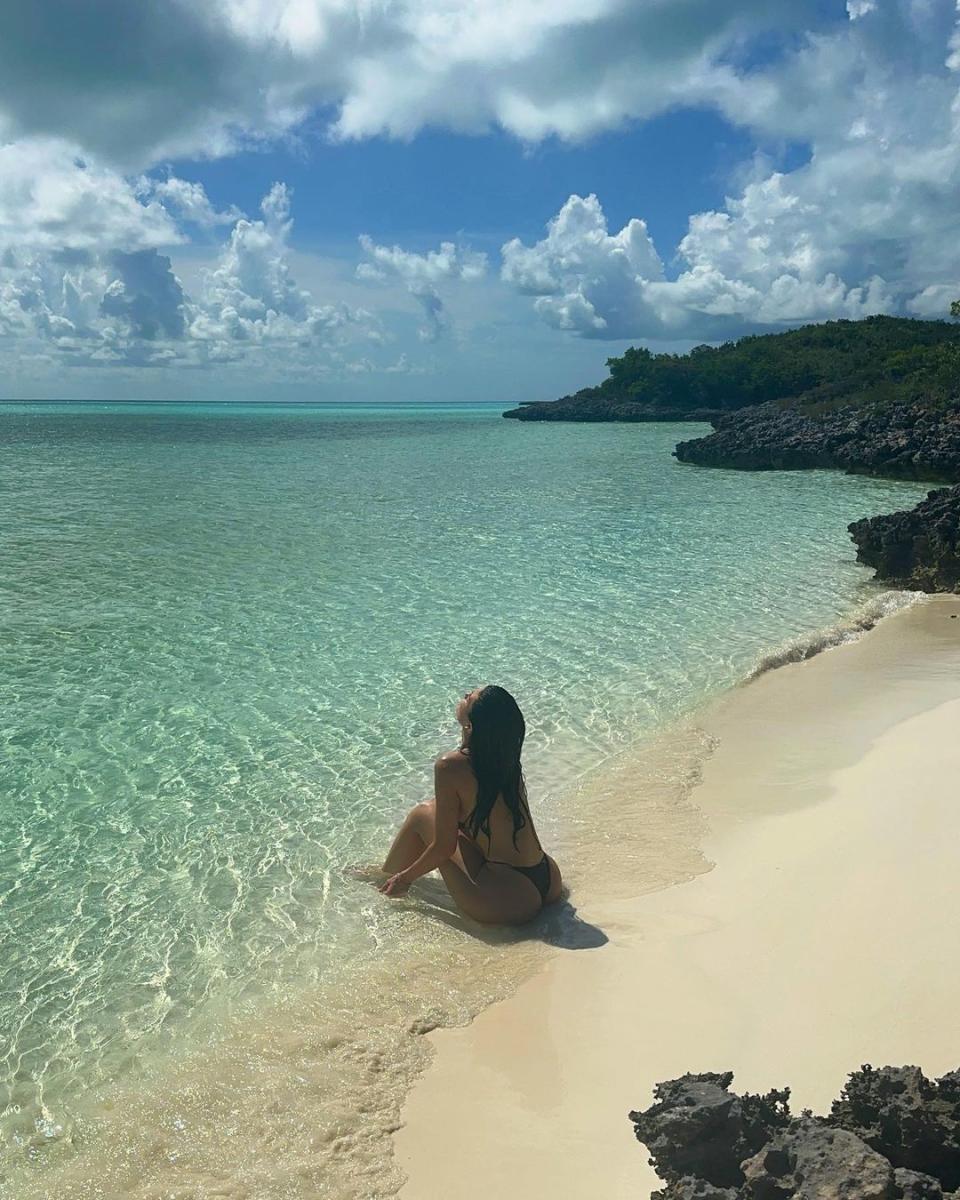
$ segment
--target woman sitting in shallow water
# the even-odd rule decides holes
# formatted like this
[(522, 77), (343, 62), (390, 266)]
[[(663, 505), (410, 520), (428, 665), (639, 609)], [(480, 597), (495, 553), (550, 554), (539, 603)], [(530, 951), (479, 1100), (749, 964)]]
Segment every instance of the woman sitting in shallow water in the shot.
[(561, 876), (555, 861), (542, 850), (528, 805), (520, 757), (525, 734), (525, 720), (514, 698), (502, 688), (490, 685), (466, 693), (456, 706), (456, 716), (462, 728), (462, 745), (435, 760), (435, 797), (416, 806), (409, 812), (382, 866), (389, 877), (379, 890), (392, 897), (402, 896), (416, 879), (437, 868), (457, 906), (472, 919), (488, 924), (519, 924), (534, 918), (544, 905), (557, 901), (561, 894)]

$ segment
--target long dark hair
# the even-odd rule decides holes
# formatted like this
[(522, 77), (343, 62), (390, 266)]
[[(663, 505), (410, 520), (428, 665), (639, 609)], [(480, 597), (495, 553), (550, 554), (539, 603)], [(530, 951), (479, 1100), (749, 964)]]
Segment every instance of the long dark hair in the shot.
[(474, 840), (481, 830), (490, 838), (490, 814), (498, 797), (501, 793), (513, 819), (513, 845), (517, 848), (517, 834), (527, 823), (527, 797), (521, 762), (521, 752), (525, 736), (525, 720), (515, 698), (501, 686), (487, 685), (482, 689), (469, 710), (471, 730), (468, 745), (469, 759), (478, 787), (476, 803), (466, 822)]

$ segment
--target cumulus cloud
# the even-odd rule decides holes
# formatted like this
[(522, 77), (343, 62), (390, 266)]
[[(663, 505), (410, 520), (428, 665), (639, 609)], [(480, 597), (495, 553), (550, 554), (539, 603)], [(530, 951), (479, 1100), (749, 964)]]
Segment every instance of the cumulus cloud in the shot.
[(126, 0), (79, 5), (73, 0), (7, 0), (0, 15), (0, 131), (9, 138), (57, 135), (132, 169), (197, 154), (220, 154), (295, 129), (311, 111), (333, 112), (331, 130), (338, 137), (355, 138), (381, 134), (407, 138), (430, 124), (475, 133), (499, 126), (522, 138), (579, 137), (686, 102), (697, 103), (727, 55), (752, 31), (788, 37), (823, 20), (817, 0), (500, 0), (471, 4), (437, 0), (355, 0), (213, 0), (205, 4), (160, 0), (132, 5)]
[(537, 296), (535, 307), (547, 322), (561, 329), (575, 330), (590, 336), (623, 337), (621, 330), (637, 321), (636, 305), (647, 282), (663, 279), (663, 268), (643, 221), (634, 218), (617, 234), (609, 235), (600, 203), (594, 194), (585, 199), (573, 194), (549, 224), (547, 238), (529, 248), (515, 238), (503, 247), (502, 278), (524, 293)]
[(219, 211), (213, 207), (201, 184), (171, 175), (164, 179), (154, 180), (144, 177), (139, 184), (139, 189), (143, 194), (155, 196), (166, 208), (171, 209), (182, 219), (205, 228), (234, 223), (244, 215), (235, 205), (230, 205), (227, 209)]
[(412, 283), (435, 283), (443, 280), (457, 278), (470, 281), (483, 277), (487, 268), (486, 255), (449, 242), (441, 242), (439, 250), (420, 254), (404, 250), (398, 246), (388, 247), (376, 244), (369, 235), (360, 234), (359, 241), (369, 261), (358, 268), (360, 277), (382, 279), (391, 273)]
[(30, 347), (44, 346), (63, 361), (76, 365), (104, 365), (115, 363), (144, 366), (159, 365), (179, 356), (173, 345), (184, 338), (186, 299), (168, 258), (155, 250), (115, 251), (100, 255), (83, 250), (26, 254), (9, 251), (0, 259), (0, 336), (15, 336)]
[(185, 330), (184, 309), (185, 297), (179, 281), (173, 272), (169, 259), (153, 251), (142, 250), (130, 253), (115, 250), (107, 256), (108, 273), (113, 276), (100, 301), (100, 313), (108, 318), (116, 318), (125, 324), (132, 339), (150, 341), (166, 338), (176, 340), (183, 338)]
[[(290, 198), (284, 184), (275, 184), (261, 203), (262, 221), (239, 218), (198, 296), (187, 296), (168, 256), (149, 243), (180, 242), (181, 236), (157, 199), (157, 191), (83, 165), (73, 171), (109, 184), (101, 194), (67, 172), (72, 184), (38, 200), (47, 213), (76, 210), (76, 194), (86, 198), (83, 217), (61, 227), (53, 218), (39, 224), (32, 237), (0, 253), (0, 335), (46, 346), (62, 359), (78, 365), (194, 366), (245, 360), (268, 366), (264, 354), (270, 346), (282, 345), (293, 357), (379, 336), (371, 314), (342, 304), (320, 305), (296, 283), (289, 266)], [(188, 189), (195, 212), (205, 213), (209, 205), (201, 189)], [(138, 201), (135, 186), (151, 195)]]
[(502, 279), (535, 298), (535, 310), (550, 324), (586, 337), (663, 337), (714, 340), (752, 328), (885, 312), (946, 316), (946, 297), (960, 293), (960, 244), (956, 237), (956, 196), (960, 187), (960, 104), (954, 46), (958, 43), (953, 6), (891, 2), (886, 8), (860, 3), (843, 29), (808, 41), (793, 57), (721, 88), (716, 99), (752, 125), (809, 142), (809, 160), (791, 173), (762, 170), (719, 210), (694, 214), (671, 262), (678, 269), (669, 277), (641, 222), (633, 220), (618, 233), (610, 235), (597, 197), (572, 196), (548, 226), (547, 237), (531, 246), (514, 239), (503, 247)]
[(285, 57), (280, 46), (271, 54), (268, 36), (260, 46), (232, 31), (228, 4), (190, 4), (183, 0), (159, 0), (131, 5), (122, 0), (78, 4), (71, 0), (8, 0), (0, 12), (0, 132), (11, 138), (58, 136), (84, 146), (86, 150), (129, 167), (146, 167), (162, 159), (199, 152), (222, 153), (235, 146), (245, 130), (262, 132), (283, 127), (283, 106), (268, 99), (271, 80), (282, 78)]
[(219, 212), (213, 207), (201, 184), (170, 175), (165, 178), (129, 177), (85, 152), (79, 145), (58, 139), (38, 138), (0, 145), (0, 248), (70, 250), (110, 248), (129, 252), (182, 244), (189, 240), (179, 225), (183, 220), (208, 229), (237, 221), (243, 214), (234, 206)]
[(435, 341), (447, 326), (447, 317), (437, 285), (444, 281), (457, 280), (472, 282), (481, 279), (487, 272), (487, 256), (451, 242), (442, 242), (438, 250), (421, 254), (405, 250), (398, 246), (389, 247), (377, 244), (365, 233), (358, 239), (367, 259), (356, 268), (359, 279), (382, 282), (392, 278), (402, 280), (423, 311), (424, 323), (418, 331), (422, 340)]
[(129, 181), (114, 170), (86, 157), (78, 146), (58, 139), (40, 139), (0, 145), (0, 247), (84, 250), (106, 246), (130, 251), (172, 245), (185, 240), (168, 212), (157, 199), (143, 199)]
[(503, 246), (502, 279), (534, 298), (534, 309), (550, 326), (590, 338), (648, 338), (717, 340), (739, 334), (752, 325), (789, 324), (840, 316), (855, 318), (891, 309), (894, 301), (884, 280), (877, 276), (852, 287), (834, 272), (821, 270), (821, 256), (809, 242), (806, 226), (794, 237), (768, 223), (763, 204), (777, 188), (758, 184), (759, 197), (731, 203), (731, 212), (698, 214), (678, 250), (687, 268), (669, 280), (642, 220), (634, 218), (616, 234), (610, 234), (597, 196), (571, 196), (548, 226), (547, 237), (530, 247), (515, 239)]
[[(752, 327), (884, 310), (931, 313), (960, 278), (955, 212), (960, 156), (960, 32), (953, 0), (852, 0), (831, 7), (814, 0), (491, 0), (483, 4), (438, 0), (215, 0), (152, 0), (148, 3), (8, 0), (0, 13), (0, 166), (0, 319), (5, 330), (26, 325), (64, 354), (227, 359), (273, 345), (331, 344), (371, 328), (367, 315), (309, 298), (289, 275), (289, 198), (275, 191), (255, 220), (212, 205), (200, 186), (172, 175), (150, 178), (157, 163), (224, 154), (320, 128), (335, 139), (412, 135), (429, 126), (477, 134), (498, 127), (523, 140), (580, 139), (681, 106), (710, 106), (756, 139), (809, 147), (809, 161), (787, 174), (762, 166), (716, 211), (694, 214), (676, 253), (658, 253), (640, 216), (611, 233), (597, 197), (570, 196), (537, 243), (504, 246), (502, 275), (551, 325), (589, 337), (721, 337)], [(423, 311), (422, 338), (437, 338), (447, 322), (444, 290), (477, 275), (481, 266), (452, 242), (421, 255), (365, 239), (361, 279), (400, 281)], [(230, 225), (229, 240), (197, 296), (186, 296), (168, 259), (187, 235)]]
[(291, 227), (289, 191), (283, 183), (275, 183), (261, 202), (262, 220), (238, 220), (216, 268), (207, 274), (203, 297), (191, 327), (192, 336), (210, 342), (301, 342), (328, 335), (355, 321), (361, 321), (369, 314), (355, 313), (342, 305), (320, 306), (293, 279), (288, 260), (288, 241)]

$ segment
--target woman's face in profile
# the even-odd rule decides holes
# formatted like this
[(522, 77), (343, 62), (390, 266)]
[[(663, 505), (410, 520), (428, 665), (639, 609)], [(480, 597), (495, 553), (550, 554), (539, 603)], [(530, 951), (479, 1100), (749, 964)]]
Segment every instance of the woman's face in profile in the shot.
[(455, 711), (456, 718), (461, 725), (465, 724), (468, 719), (470, 708), (480, 689), (476, 688), (467, 692), (458, 700)]

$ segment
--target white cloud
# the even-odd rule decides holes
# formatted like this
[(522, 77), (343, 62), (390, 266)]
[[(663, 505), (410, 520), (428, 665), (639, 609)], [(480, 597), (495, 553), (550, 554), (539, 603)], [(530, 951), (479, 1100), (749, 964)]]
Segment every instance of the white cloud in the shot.
[(289, 192), (283, 183), (275, 183), (261, 203), (263, 220), (240, 219), (234, 227), (216, 268), (208, 274), (201, 305), (191, 326), (191, 335), (206, 341), (229, 341), (258, 343), (266, 341), (299, 341), (342, 325), (349, 319), (346, 313), (331, 307), (323, 308), (314, 305), (309, 293), (298, 287), (291, 274), (287, 258), (289, 233), (291, 228)]
[(840, 316), (855, 318), (891, 309), (895, 303), (884, 280), (876, 275), (852, 287), (833, 271), (823, 270), (821, 249), (810, 243), (804, 223), (799, 233), (780, 228), (769, 210), (792, 205), (769, 180), (738, 202), (731, 202), (731, 212), (698, 214), (679, 248), (687, 268), (669, 280), (642, 221), (633, 218), (618, 234), (609, 234), (598, 198), (572, 195), (549, 225), (546, 238), (530, 247), (515, 239), (503, 246), (502, 279), (535, 298), (534, 309), (549, 325), (590, 338), (718, 339), (738, 334), (751, 325), (781, 325)]
[(379, 31), (382, 41), (376, 53), (355, 57), (346, 70), (336, 134), (350, 139), (382, 133), (407, 138), (424, 127), (440, 125), (474, 134), (498, 126), (525, 140), (536, 141), (551, 135), (578, 140), (693, 99), (722, 56), (737, 45), (748, 26), (788, 34), (817, 16), (811, 0), (709, 3), (704, 0), (567, 0), (490, 0), (483, 4), (457, 4), (444, 0), (410, 0), (380, 11), (392, 18)]
[(447, 318), (443, 302), (436, 285), (445, 281), (458, 280), (469, 283), (483, 278), (487, 270), (487, 255), (447, 241), (441, 243), (439, 249), (422, 254), (404, 250), (396, 245), (389, 247), (376, 244), (367, 234), (361, 234), (358, 240), (368, 259), (357, 266), (357, 278), (380, 283), (392, 277), (405, 282), (408, 291), (420, 305), (425, 320), (418, 333), (423, 341), (435, 341), (447, 327)]
[(621, 329), (633, 326), (639, 318), (637, 303), (643, 308), (643, 290), (649, 282), (663, 278), (663, 267), (642, 220), (633, 219), (616, 235), (608, 234), (604, 215), (596, 195), (583, 198), (573, 195), (550, 222), (546, 239), (529, 248), (515, 238), (503, 247), (502, 279), (527, 294), (538, 296), (535, 308), (550, 325), (591, 336), (622, 337)]
[(381, 374), (397, 376), (409, 376), (431, 374), (431, 368), (411, 363), (407, 355), (403, 352), (395, 361), (384, 364), (375, 363), (367, 357), (356, 358), (343, 362), (343, 368), (349, 375), (372, 375)]
[[(843, 36), (855, 30), (885, 52), (909, 46), (914, 61), (917, 39), (939, 47), (939, 67), (954, 9), (946, 0), (850, 0), (844, 25), (817, 0), (490, 0), (482, 4), (453, 0), (215, 0), (198, 6), (182, 0), (156, 0), (131, 7), (126, 0), (77, 7), (73, 0), (9, 0), (0, 19), (0, 134), (9, 140), (45, 136), (62, 139), (106, 160), (141, 169), (169, 159), (224, 154), (296, 131), (305, 117), (321, 109), (335, 137), (410, 136), (435, 125), (476, 134), (498, 126), (524, 140), (579, 139), (683, 105), (717, 104), (733, 121), (782, 136), (814, 119), (820, 129), (831, 116), (825, 93), (835, 100), (856, 71)], [(785, 52), (770, 70), (740, 68), (754, 40), (764, 36), (787, 48), (798, 40), (807, 49)]]
[(183, 219), (205, 228), (234, 223), (244, 215), (234, 204), (222, 211), (215, 210), (201, 184), (170, 175), (163, 180), (141, 179), (139, 186), (145, 195), (154, 195), (165, 207), (170, 208)]
[(0, 248), (72, 250), (88, 250), (105, 246), (129, 251), (169, 246), (185, 240), (167, 211), (157, 200), (143, 200), (130, 182), (117, 172), (83, 155), (79, 147), (56, 139), (34, 139), (0, 146)]
[(912, 315), (925, 318), (943, 318), (950, 310), (951, 303), (960, 297), (960, 281), (955, 284), (937, 284), (928, 286), (911, 298), (906, 305), (908, 312)]
[(956, 236), (956, 197), (960, 189), (960, 104), (956, 77), (944, 64), (957, 42), (953, 5), (904, 3), (881, 8), (827, 36), (809, 39), (797, 54), (763, 71), (737, 79), (731, 74), (715, 98), (731, 114), (770, 133), (809, 141), (810, 160), (790, 173), (759, 171), (721, 210), (693, 214), (675, 257), (679, 272), (667, 279), (649, 238), (635, 234), (647, 260), (635, 262), (623, 246), (634, 223), (611, 236), (596, 198), (571, 197), (548, 227), (547, 238), (529, 247), (515, 239), (504, 246), (503, 280), (534, 297), (536, 310), (548, 323), (590, 338), (688, 337), (711, 341), (755, 327), (893, 311), (946, 316), (946, 296), (960, 294), (960, 241)]
[(431, 124), (474, 133), (500, 126), (523, 139), (580, 138), (700, 97), (723, 59), (751, 31), (788, 36), (820, 20), (815, 0), (487, 0), (483, 4), (438, 0), (212, 0), (205, 4), (160, 0), (134, 5), (118, 0), (78, 6), (74, 0), (9, 0), (0, 19), (0, 137), (59, 136), (132, 169), (201, 154), (224, 154), (251, 142), (283, 136), (317, 108), (330, 109), (335, 136), (354, 139), (383, 133), (404, 138)]
[(0, 335), (17, 338), (18, 344), (36, 349), (44, 345), (57, 357), (74, 365), (123, 363), (144, 366), (156, 365), (184, 355), (173, 347), (184, 338), (186, 299), (167, 257), (152, 249), (131, 251), (114, 251), (99, 255), (86, 250), (20, 254), (9, 251), (0, 260)]
[[(0, 323), (38, 342), (23, 352), (153, 362), (247, 359), (281, 343), (293, 358), (374, 335), (368, 313), (316, 301), (291, 276), (289, 202), (282, 187), (271, 192), (258, 219), (213, 206), (200, 185), (173, 175), (149, 178), (156, 164), (303, 135), (305, 117), (320, 118), (333, 138), (408, 137), (433, 126), (479, 134), (497, 126), (522, 139), (581, 139), (680, 106), (710, 106), (758, 139), (809, 146), (809, 162), (787, 174), (761, 166), (716, 211), (693, 214), (676, 254), (659, 255), (640, 216), (610, 233), (597, 197), (571, 196), (535, 245), (512, 239), (503, 249), (502, 280), (529, 297), (545, 323), (590, 338), (718, 338), (752, 327), (884, 310), (932, 313), (960, 278), (955, 199), (960, 187), (960, 32), (953, 0), (853, 0), (830, 11), (818, 0), (492, 0), (272, 0), (153, 0), (148, 3), (8, 0), (0, 21), (0, 197)], [(360, 279), (401, 284), (423, 312), (422, 338), (441, 334), (455, 289), (482, 275), (486, 260), (450, 242), (420, 255), (364, 239)], [(220, 260), (188, 296), (169, 261), (179, 245), (227, 224), (233, 226)]]
[(486, 255), (447, 241), (441, 243), (439, 250), (420, 254), (404, 250), (398, 246), (388, 247), (376, 244), (369, 235), (360, 234), (359, 241), (369, 261), (358, 268), (358, 274), (365, 278), (382, 278), (389, 274), (394, 274), (409, 283), (433, 283), (455, 278), (472, 281), (483, 277), (487, 269)]
[[(47, 213), (69, 210), (75, 217), (74, 225), (46, 220), (19, 249), (9, 245), (0, 258), (0, 336), (16, 337), (32, 348), (45, 345), (66, 361), (79, 365), (202, 365), (250, 360), (262, 368), (270, 366), (267, 347), (283, 343), (290, 362), (314, 359), (327, 350), (380, 337), (372, 315), (342, 304), (321, 305), (293, 279), (288, 262), (291, 223), (288, 189), (276, 183), (261, 203), (263, 220), (238, 219), (199, 295), (187, 296), (169, 258), (149, 242), (179, 242), (182, 238), (154, 197), (138, 201), (132, 186), (106, 171), (85, 166), (61, 173), (68, 184), (37, 199)], [(187, 193), (200, 213), (206, 200), (200, 189)], [(87, 182), (87, 174), (104, 185), (100, 193)]]

